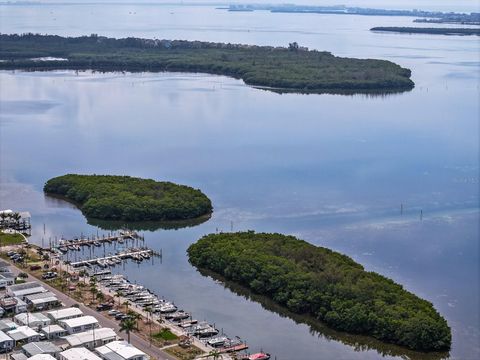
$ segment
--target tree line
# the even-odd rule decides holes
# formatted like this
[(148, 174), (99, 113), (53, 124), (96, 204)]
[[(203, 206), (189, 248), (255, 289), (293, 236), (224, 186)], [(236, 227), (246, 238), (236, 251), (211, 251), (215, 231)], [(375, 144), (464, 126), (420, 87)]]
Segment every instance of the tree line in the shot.
[(108, 220), (141, 221), (154, 220), (179, 220), (192, 219), (212, 213), (212, 205), (208, 197), (199, 190), (183, 185), (179, 185), (169, 182), (158, 182), (154, 180), (137, 178), (126, 176), (94, 175), (83, 175), (69, 174), (48, 180), (44, 187), (44, 192), (50, 194), (62, 197), (75, 203), (87, 217)]
[(451, 331), (445, 319), (438, 313), (430, 302), (424, 300), (405, 290), (402, 286), (379, 274), (365, 271), (362, 266), (346, 256), (322, 247), (317, 247), (294, 237), (277, 234), (248, 232), (211, 234), (203, 237), (188, 248), (189, 261), (197, 267), (210, 270), (249, 288), (256, 293), (268, 296), (279, 304), (298, 314), (307, 314), (325, 323), (335, 329), (352, 333), (369, 335), (386, 342), (393, 343), (418, 351), (439, 351), (448, 350), (451, 345)]

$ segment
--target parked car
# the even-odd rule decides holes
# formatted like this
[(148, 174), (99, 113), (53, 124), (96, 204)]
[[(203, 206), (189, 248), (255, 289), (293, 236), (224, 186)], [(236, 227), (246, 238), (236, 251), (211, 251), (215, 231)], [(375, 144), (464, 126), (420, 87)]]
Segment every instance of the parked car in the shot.
[(30, 265), (30, 269), (31, 271), (40, 270), (42, 267), (39, 265), (32, 265), (31, 267)]
[(118, 310), (113, 309), (108, 311), (108, 315), (114, 316), (120, 313)]
[(124, 316), (128, 316), (127, 315), (122, 313), (123, 312), (120, 312), (116, 314), (115, 317), (116, 320), (121, 320)]
[(109, 304), (105, 304), (105, 303), (103, 304), (99, 304), (96, 308), (97, 311), (103, 311), (112, 309), (113, 305)]
[(47, 272), (42, 275), (42, 279), (51, 279), (56, 278), (58, 274), (55, 272), (54, 272), (51, 271)]

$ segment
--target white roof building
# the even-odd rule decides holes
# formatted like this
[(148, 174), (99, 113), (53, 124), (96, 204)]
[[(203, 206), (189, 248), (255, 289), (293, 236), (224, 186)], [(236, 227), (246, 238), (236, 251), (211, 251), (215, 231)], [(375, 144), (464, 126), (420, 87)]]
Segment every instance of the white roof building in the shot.
[(83, 316), (59, 321), (60, 325), (71, 334), (82, 332), (94, 328), (98, 327), (98, 321), (95, 317), (88, 315)]
[(52, 319), (55, 322), (59, 322), (57, 321), (64, 320), (79, 317), (83, 315), (83, 313), (81, 309), (75, 307), (71, 307), (69, 308), (65, 308), (57, 310), (50, 311), (46, 313), (48, 317)]
[(48, 339), (55, 339), (59, 337), (67, 335), (67, 331), (63, 328), (56, 324), (52, 324), (54, 325), (49, 325), (42, 328), (41, 331), (47, 338)]
[(146, 360), (150, 358), (143, 352), (137, 348), (130, 344), (125, 341), (114, 341), (102, 346), (97, 348), (96, 351), (104, 360)]
[(48, 354), (38, 354), (33, 356), (29, 358), (27, 359), (29, 360), (57, 360), (54, 357)]
[(42, 309), (50, 305), (52, 305), (58, 303), (58, 299), (54, 293), (47, 291), (46, 292), (38, 293), (25, 296), (24, 298), (27, 303), (33, 305), (35, 308)]
[(63, 338), (68, 342), (71, 347), (75, 347), (82, 346), (92, 349), (98, 346), (104, 345), (109, 342), (117, 340), (117, 336), (114, 330), (110, 328), (100, 328), (70, 335)]
[(20, 341), (24, 340), (31, 341), (38, 341), (40, 336), (36, 331), (32, 329), (27, 326), (21, 326), (13, 330), (8, 331), (7, 334), (9, 336), (17, 342)]
[(41, 313), (31, 313), (28, 312), (24, 313), (18, 314), (14, 316), (14, 320), (17, 324), (29, 326), (33, 328), (43, 327), (49, 325), (51, 321), (49, 318)]
[(28, 283), (18, 284), (7, 287), (7, 294), (13, 297), (18, 297), (22, 299), (22, 301), (24, 297), (28, 295), (45, 292), (48, 291), (42, 286), (36, 282), (26, 282)]
[(83, 347), (78, 347), (76, 348), (72, 348), (64, 351), (59, 354), (59, 359), (62, 360), (103, 360), (95, 354), (89, 350)]

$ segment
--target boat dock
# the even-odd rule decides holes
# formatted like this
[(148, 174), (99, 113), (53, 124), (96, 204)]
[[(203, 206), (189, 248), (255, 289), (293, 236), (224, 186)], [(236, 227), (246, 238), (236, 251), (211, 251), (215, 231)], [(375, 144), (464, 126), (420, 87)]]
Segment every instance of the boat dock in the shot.
[(116, 233), (106, 236), (95, 236), (84, 238), (84, 237), (72, 239), (60, 239), (58, 243), (57, 249), (64, 253), (70, 250), (80, 250), (81, 247), (85, 246), (89, 247), (94, 246), (101, 246), (102, 244), (115, 242), (122, 243), (129, 240), (135, 240), (144, 241), (144, 237), (133, 231), (120, 231), (117, 235)]
[(125, 251), (120, 252), (114, 255), (83, 260), (70, 263), (71, 266), (75, 268), (84, 266), (89, 267), (92, 265), (97, 265), (104, 268), (110, 265), (113, 265), (123, 260), (130, 259), (141, 261), (149, 258), (153, 256), (161, 256), (161, 253), (158, 253), (151, 249), (140, 248), (142, 249), (132, 249)]

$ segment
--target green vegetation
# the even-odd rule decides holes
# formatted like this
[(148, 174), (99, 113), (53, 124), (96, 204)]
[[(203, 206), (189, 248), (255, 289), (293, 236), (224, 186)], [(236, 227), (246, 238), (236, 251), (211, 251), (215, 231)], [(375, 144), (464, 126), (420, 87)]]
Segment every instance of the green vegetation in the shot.
[(391, 280), (376, 273), (365, 271), (362, 266), (348, 257), (325, 248), (315, 246), (291, 236), (276, 234), (257, 233), (251, 232), (211, 234), (203, 237), (188, 249), (190, 262), (201, 269), (207, 269), (249, 288), (259, 294), (265, 295), (294, 313), (310, 315), (335, 329), (351, 333), (369, 335), (383, 341), (393, 343), (418, 351), (440, 351), (449, 349), (451, 345), (451, 331), (445, 319), (439, 315), (430, 302), (419, 298)]
[(44, 191), (48, 194), (59, 196), (75, 203), (87, 217), (97, 218), (107, 220), (141, 221), (150, 220), (178, 220), (191, 219), (211, 213), (212, 209), (211, 201), (200, 191), (187, 186), (174, 184), (169, 182), (158, 182), (153, 180), (136, 178), (125, 176), (91, 175), (81, 175), (69, 174), (48, 180), (44, 187)]
[(0, 232), (0, 246), (15, 245), (22, 244), (24, 241), (24, 237), (20, 234), (16, 233), (12, 234), (8, 233)]
[[(0, 39), (0, 59), (7, 61), (0, 62), (0, 69), (50, 70), (57, 69), (116, 71), (153, 71), (198, 72), (224, 75), (243, 79), (246, 84), (261, 87), (279, 90), (302, 92), (391, 92), (411, 90), (414, 85), (410, 79), (411, 71), (389, 61), (369, 59), (357, 59), (336, 57), (328, 52), (310, 51), (292, 42), (288, 48), (173, 40), (154, 40), (134, 38), (117, 39), (102, 37), (95, 35), (73, 38), (48, 35), (11, 35), (1, 34)], [(67, 59), (67, 61), (39, 60), (47, 57)]]
[(404, 33), (417, 34), (422, 34), (445, 35), (480, 35), (480, 28), (433, 28), (411, 27), (375, 27), (371, 29), (371, 31), (388, 32)]
[(153, 338), (165, 340), (168, 341), (175, 340), (179, 337), (174, 334), (167, 328), (163, 328), (162, 330), (152, 335)]

